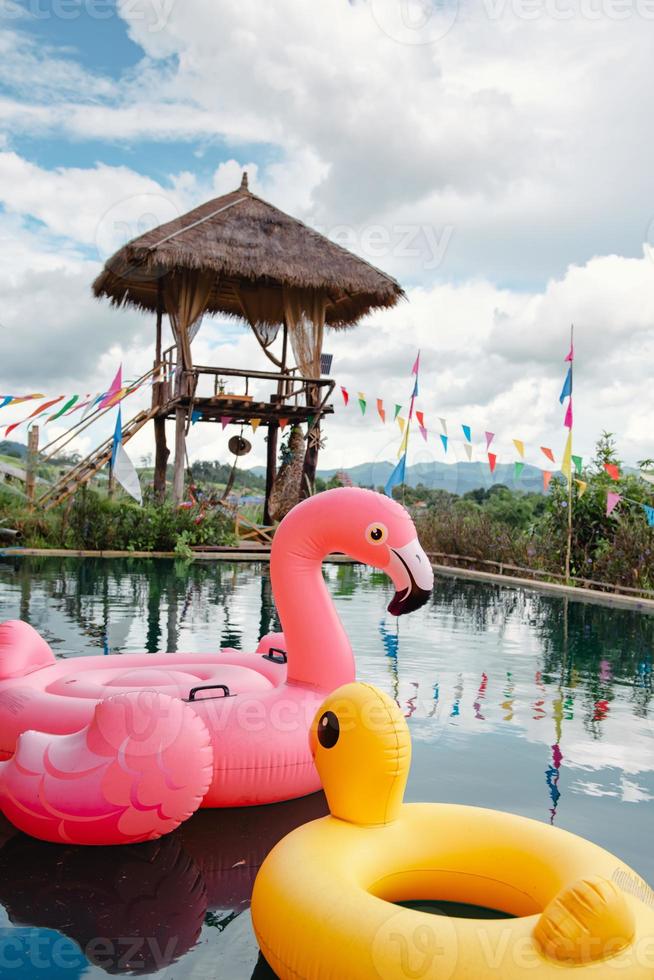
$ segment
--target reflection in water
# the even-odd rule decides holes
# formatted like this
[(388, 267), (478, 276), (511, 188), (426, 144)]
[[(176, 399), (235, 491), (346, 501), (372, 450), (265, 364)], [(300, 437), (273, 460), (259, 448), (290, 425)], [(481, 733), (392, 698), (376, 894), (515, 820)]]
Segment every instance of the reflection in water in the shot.
[[(352, 564), (325, 565), (324, 576), (352, 642), (359, 677), (386, 689), (407, 717), (413, 736), (413, 765), (409, 788), (418, 787), (414, 799), (441, 799), (514, 809), (591, 836), (649, 875), (649, 830), (654, 799), (653, 657), (654, 616), (495, 585), (440, 578), (430, 604), (400, 622), (383, 613), (393, 589), (384, 575)], [(267, 566), (259, 564), (130, 559), (111, 560), (30, 558), (0, 560), (0, 619), (22, 617), (42, 633), (60, 657), (107, 652), (211, 651), (223, 645), (253, 651), (260, 635), (279, 629)], [(125, 866), (125, 888), (138, 867), (155, 905), (158, 900), (157, 870), (185, 900), (168, 914), (180, 947), (193, 943), (199, 921), (203, 938), (224, 936), (227, 943), (244, 925), (252, 878), (244, 869), (256, 866), (259, 856), (232, 845), (235, 832), (228, 813), (202, 813), (169, 840), (134, 857), (111, 850), (117, 865)], [(67, 850), (38, 844), (32, 857), (25, 839), (12, 841), (0, 853), (0, 899), (17, 921), (38, 922), (82, 938), (98, 929), (97, 917), (124, 914), (107, 911), (117, 893), (141, 915), (146, 906), (129, 892), (112, 891), (111, 866), (90, 862), (88, 880), (83, 877), (82, 862)], [(257, 821), (254, 810), (234, 818), (255, 848), (272, 844), (274, 821)], [(207, 863), (220, 847), (235, 860), (216, 871), (220, 887), (213, 894)], [(64, 887), (77, 876), (87, 909), (65, 917), (74, 900)], [(46, 898), (45, 880), (57, 884), (50, 904)], [(50, 853), (63, 854), (59, 878)], [(117, 917), (110, 935), (128, 927)], [(20, 878), (21, 863), (31, 876), (32, 884)]]
[(164, 969), (181, 958), (197, 943), (202, 930), (225, 931), (248, 906), (257, 870), (273, 845), (295, 827), (328, 812), (323, 794), (317, 793), (297, 801), (243, 810), (200, 811), (173, 834), (146, 844), (100, 848), (65, 847), (40, 842), (16, 832), (3, 820), (0, 853), (0, 900), (12, 923), (54, 930), (73, 940), (90, 963), (111, 974), (145, 974)]

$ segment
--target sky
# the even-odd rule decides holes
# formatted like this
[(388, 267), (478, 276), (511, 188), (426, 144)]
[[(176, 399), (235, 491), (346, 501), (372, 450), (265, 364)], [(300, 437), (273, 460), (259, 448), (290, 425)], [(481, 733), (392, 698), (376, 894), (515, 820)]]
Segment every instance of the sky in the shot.
[[(575, 448), (587, 457), (603, 428), (615, 433), (621, 456), (629, 464), (654, 455), (652, 433), (654, 338), (654, 146), (649, 95), (653, 79), (654, 0), (321, 0), (278, 0), (0, 0), (0, 395), (104, 391), (121, 362), (126, 376), (135, 377), (152, 366), (154, 319), (92, 299), (90, 285), (106, 260), (124, 241), (236, 187), (247, 169), (252, 190), (397, 277), (408, 295), (395, 309), (374, 313), (353, 330), (327, 332), (323, 348), (334, 355), (333, 377), (354, 395), (347, 410), (337, 396), (320, 465), (338, 467), (396, 457), (400, 428), (375, 416), (375, 399), (407, 405), (416, 350), (421, 349), (420, 398), (429, 438), (412, 437), (409, 462), (464, 458), (461, 424), (472, 427), (475, 459), (486, 459), (486, 430), (501, 463), (515, 460), (514, 437), (527, 442), (527, 460), (546, 465), (539, 446), (551, 446), (560, 460), (565, 434), (560, 400), (571, 322), (575, 325)], [(195, 363), (266, 368), (268, 363), (245, 326), (207, 317), (194, 344)], [(196, 424), (188, 437), (190, 459), (228, 459), (227, 440), (234, 430)], [(128, 445), (136, 461), (154, 450), (150, 425)], [(113, 426), (88, 429), (73, 447), (88, 452)], [(264, 462), (264, 432), (259, 429), (246, 464)], [(27, 413), (1, 409), (0, 431)], [(452, 439), (447, 459), (440, 445), (441, 417)], [(356, 400), (360, 390), (369, 402), (363, 417)], [(40, 441), (62, 431), (53, 422)]]

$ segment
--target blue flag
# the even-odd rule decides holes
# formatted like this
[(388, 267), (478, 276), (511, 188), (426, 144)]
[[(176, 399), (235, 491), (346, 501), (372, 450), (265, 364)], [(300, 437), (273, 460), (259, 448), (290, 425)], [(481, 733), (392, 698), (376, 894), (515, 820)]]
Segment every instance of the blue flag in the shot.
[(468, 442), (471, 442), (471, 430), (470, 426), (466, 425), (462, 425), (462, 429), (465, 437)]
[(441, 433), (440, 438), (442, 442), (445, 453), (447, 453), (448, 445), (448, 436)]
[(13, 400), (13, 396), (9, 395), (5, 396), (0, 404), (0, 408), (1, 408), (8, 404)]
[(572, 367), (570, 367), (567, 374), (560, 396), (560, 403), (562, 404), (565, 398), (572, 396)]
[(416, 377), (414, 388), (412, 394), (412, 398), (417, 398), (419, 393), (418, 380), (417, 375)]
[(193, 426), (197, 421), (202, 419), (203, 415), (202, 411), (198, 409), (193, 409), (191, 417), (191, 422)]
[(654, 507), (644, 504), (642, 504), (646, 516), (647, 522), (650, 527), (654, 527)]
[(121, 409), (119, 404), (118, 409), (112, 450), (111, 461), (111, 469), (113, 470), (115, 463), (117, 452), (122, 440), (122, 432)]
[(390, 475), (384, 489), (384, 492), (387, 496), (392, 497), (392, 490), (394, 486), (399, 485), (405, 482), (406, 452), (401, 458)]

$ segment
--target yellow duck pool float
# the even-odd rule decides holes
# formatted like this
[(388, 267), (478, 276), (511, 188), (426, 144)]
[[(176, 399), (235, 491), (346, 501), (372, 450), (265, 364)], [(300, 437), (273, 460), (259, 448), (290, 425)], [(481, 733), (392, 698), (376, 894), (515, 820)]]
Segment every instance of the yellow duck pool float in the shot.
[[(282, 980), (478, 980), (482, 978), (560, 980), (564, 977), (637, 980), (654, 979), (654, 893), (633, 870), (605, 850), (567, 832), (527, 818), (470, 806), (402, 803), (412, 747), (406, 722), (393, 701), (371, 685), (355, 683), (341, 687), (324, 702), (315, 718), (310, 738), (331, 814), (294, 830), (271, 851), (257, 875), (252, 900), (253, 926), (264, 957)], [(434, 900), (493, 909), (513, 917), (496, 919), (440, 916), (393, 903)]]

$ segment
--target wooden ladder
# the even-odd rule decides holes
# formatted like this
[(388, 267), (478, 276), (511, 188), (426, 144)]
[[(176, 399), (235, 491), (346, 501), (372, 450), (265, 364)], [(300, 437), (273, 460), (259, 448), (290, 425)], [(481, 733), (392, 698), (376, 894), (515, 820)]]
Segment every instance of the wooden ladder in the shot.
[[(37, 500), (37, 505), (47, 512), (62, 503), (96, 475), (111, 459), (114, 438), (113, 435), (108, 438), (92, 453), (69, 470)], [(126, 442), (133, 436), (151, 419), (157, 414), (158, 408), (152, 407), (140, 412), (124, 425), (122, 431), (122, 441)]]

